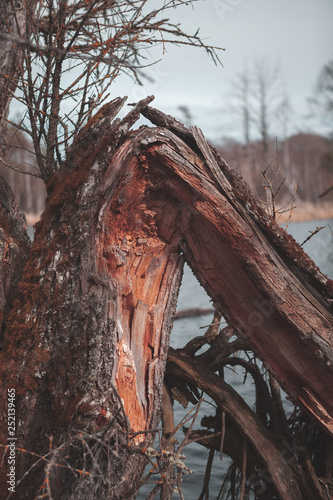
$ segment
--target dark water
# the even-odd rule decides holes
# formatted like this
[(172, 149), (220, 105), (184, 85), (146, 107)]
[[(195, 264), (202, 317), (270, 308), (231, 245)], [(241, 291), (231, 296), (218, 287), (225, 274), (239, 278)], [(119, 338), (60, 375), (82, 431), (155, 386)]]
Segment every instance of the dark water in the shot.
[[(317, 226), (327, 225), (327, 227), (314, 236), (304, 245), (304, 249), (327, 276), (333, 278), (333, 220), (329, 221), (316, 221), (296, 223), (291, 223), (288, 228), (288, 232), (301, 244), (309, 235), (309, 231), (315, 231)], [(186, 500), (197, 499), (201, 492), (208, 455), (208, 450), (197, 444), (191, 444), (185, 449), (186, 461), (186, 466), (194, 471), (194, 475), (186, 476), (182, 484), (182, 490)], [(190, 269), (186, 266), (177, 305), (179, 310), (191, 307), (207, 307), (211, 305), (207, 294), (197, 281)], [(199, 327), (209, 324), (212, 318), (210, 314), (198, 317), (182, 319), (175, 321), (171, 337), (171, 346), (175, 348), (183, 347), (191, 338), (203, 334), (204, 330)], [(236, 370), (226, 370), (225, 379), (244, 398), (251, 408), (255, 400), (254, 387), (249, 376), (244, 384), (244, 372), (238, 366)], [(227, 469), (229, 461), (228, 457), (224, 456), (222, 462), (216, 453), (214, 460), (212, 471), (210, 487), (210, 499), (216, 499), (222, 484), (222, 479)], [(207, 404), (202, 405), (194, 428), (199, 428), (201, 418), (206, 414), (213, 414), (214, 412), (209, 405), (209, 399)], [(183, 409), (179, 403), (175, 402), (175, 426), (179, 423), (189, 411)], [(151, 488), (142, 489), (138, 499), (146, 499)], [(184, 437), (181, 430), (176, 436), (180, 443)], [(174, 498), (179, 498), (176, 494)]]
[(34, 234), (34, 230), (33, 226), (27, 226), (27, 230), (28, 236), (29, 236), (31, 240), (33, 240)]

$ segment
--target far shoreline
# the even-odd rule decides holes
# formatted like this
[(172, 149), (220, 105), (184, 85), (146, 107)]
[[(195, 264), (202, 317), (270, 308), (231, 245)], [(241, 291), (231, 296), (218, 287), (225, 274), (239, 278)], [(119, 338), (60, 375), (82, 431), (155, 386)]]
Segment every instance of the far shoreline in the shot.
[[(298, 204), (292, 211), (290, 215), (290, 210), (281, 214), (277, 213), (276, 217), (277, 223), (282, 224), (288, 222), (303, 222), (307, 221), (316, 220), (333, 219), (333, 203), (328, 202), (317, 205), (308, 202), (304, 202)], [(33, 226), (39, 221), (41, 214), (25, 213), (26, 220), (28, 226)]]
[(276, 219), (279, 224), (287, 223), (288, 221), (293, 222), (303, 222), (315, 220), (322, 220), (333, 219), (333, 203), (328, 202), (318, 205), (308, 202), (300, 202), (292, 211), (288, 210), (288, 211), (281, 214), (277, 213)]

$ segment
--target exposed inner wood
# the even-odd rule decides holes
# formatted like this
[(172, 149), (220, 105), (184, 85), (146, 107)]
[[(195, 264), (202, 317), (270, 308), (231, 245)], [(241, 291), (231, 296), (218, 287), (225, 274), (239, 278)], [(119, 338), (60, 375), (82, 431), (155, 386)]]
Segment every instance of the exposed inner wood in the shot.
[[(165, 361), (165, 354), (162, 350), (167, 341), (164, 337), (165, 324), (171, 322), (166, 314), (170, 300), (174, 304), (174, 277), (181, 262), (178, 247), (180, 236), (176, 222), (178, 210), (172, 200), (146, 200), (147, 194), (151, 187), (145, 176), (137, 159), (133, 157), (129, 161), (119, 153), (112, 165), (116, 171), (119, 167), (118, 177), (112, 181), (117, 187), (110, 201), (101, 209), (100, 225), (103, 235), (97, 262), (98, 274), (106, 279), (112, 276), (112, 285), (117, 291), (116, 304), (114, 313), (116, 325), (116, 367), (114, 375), (115, 385), (121, 398), (130, 421), (131, 431), (135, 433), (150, 429), (154, 406), (154, 385), (160, 377), (161, 362)], [(168, 235), (168, 242), (158, 234), (156, 222), (161, 212), (169, 215)], [(147, 437), (143, 434), (136, 437), (136, 442), (144, 441)]]
[[(170, 244), (180, 245), (188, 261), (198, 278), (230, 323), (248, 338), (254, 349), (265, 361), (294, 400), (312, 413), (329, 432), (333, 434), (332, 413), (332, 400), (326, 400), (332, 389), (332, 353), (328, 348), (332, 343), (332, 319), (329, 302), (325, 302), (304, 278), (300, 279), (294, 271), (294, 266), (278, 248), (274, 247), (237, 197), (236, 192), (204, 143), (203, 150), (205, 155), (209, 157), (207, 161), (168, 131), (156, 129), (149, 137), (146, 130), (138, 133), (136, 140), (142, 145), (146, 144), (143, 152), (134, 156), (139, 159), (142, 169), (142, 179), (136, 178), (131, 190), (128, 183), (128, 191), (124, 198), (130, 200), (133, 207), (140, 193), (144, 192), (145, 202), (135, 206), (136, 214), (142, 208), (142, 228), (150, 218), (159, 237)], [(131, 253), (134, 264), (130, 271), (133, 293), (141, 302), (132, 319), (139, 317), (138, 325), (132, 331), (132, 335), (147, 328), (147, 315), (152, 306), (148, 296), (154, 301), (161, 282), (156, 268), (151, 275), (149, 254), (158, 256), (165, 251), (150, 238), (146, 248), (148, 255), (139, 261), (132, 245), (133, 238), (142, 241), (144, 236), (133, 227), (118, 232), (122, 239), (124, 231), (131, 235), (126, 243), (131, 247)], [(125, 336), (126, 346), (135, 346), (132, 352), (143, 354), (143, 348)], [(141, 299), (140, 283), (143, 276), (150, 292)], [(129, 329), (130, 322), (123, 308), (121, 315), (125, 320), (125, 331)], [(213, 175), (218, 171), (218, 186), (208, 166), (214, 163)], [(136, 218), (126, 206), (129, 221)], [(144, 371), (142, 365), (137, 361), (141, 375)], [(130, 161), (127, 166), (130, 173), (133, 169)], [(133, 137), (127, 146), (132, 149)], [(144, 363), (149, 362), (146, 353)]]

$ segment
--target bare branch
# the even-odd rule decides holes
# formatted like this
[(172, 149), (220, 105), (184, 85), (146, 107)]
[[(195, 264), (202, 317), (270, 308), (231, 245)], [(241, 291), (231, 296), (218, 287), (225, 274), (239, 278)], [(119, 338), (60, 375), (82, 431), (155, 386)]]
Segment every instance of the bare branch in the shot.
[(36, 178), (42, 178), (42, 176), (38, 174), (33, 173), (28, 171), (22, 170), (14, 166), (9, 164), (1, 157), (0, 158), (0, 163), (6, 167), (15, 171), (22, 174), (29, 175)]
[[(197, 32), (193, 35), (187, 33), (177, 24), (164, 17), (166, 11), (191, 3), (184, 0), (169, 1), (154, 9), (147, 9), (147, 0), (128, 1), (94, 0), (76, 2), (60, 0), (49, 2), (41, 1), (38, 5), (36, 16), (28, 15), (29, 35), (8, 32), (0, 33), (0, 38), (20, 49), (24, 56), (24, 73), (17, 82), (19, 90), (23, 97), (17, 97), (27, 110), (30, 124), (25, 126), (31, 130), (38, 167), (45, 182), (61, 166), (64, 146), (66, 150), (94, 108), (99, 107), (108, 94), (109, 86), (120, 73), (128, 74), (139, 84), (144, 76), (144, 69), (155, 62), (147, 61), (144, 53), (144, 49), (162, 44), (164, 53), (166, 44), (173, 44), (197, 47), (205, 50), (216, 63), (220, 62), (217, 53), (218, 47), (204, 43)], [(58, 139), (59, 125), (66, 133), (63, 141)], [(73, 103), (70, 113), (63, 105), (65, 99)], [(45, 159), (40, 153), (46, 149)]]
[(319, 226), (321, 227), (316, 226), (316, 230), (314, 231), (310, 231), (309, 230), (310, 234), (301, 244), (301, 246), (302, 246), (309, 241), (309, 240), (323, 229), (327, 226)]

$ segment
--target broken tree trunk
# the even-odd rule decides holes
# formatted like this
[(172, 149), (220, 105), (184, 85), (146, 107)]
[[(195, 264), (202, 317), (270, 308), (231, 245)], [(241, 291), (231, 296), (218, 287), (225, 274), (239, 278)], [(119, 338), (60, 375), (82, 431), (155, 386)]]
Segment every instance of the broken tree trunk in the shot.
[[(19, 288), (20, 295), (11, 312), (6, 331), (4, 349), (1, 355), (1, 374), (4, 389), (15, 388), (17, 398), (17, 418), (21, 421), (16, 435), (20, 450), (17, 488), (22, 499), (52, 492), (54, 497), (79, 498), (84, 490), (86, 498), (131, 498), (140, 482), (145, 461), (143, 450), (152, 440), (152, 432), (158, 423), (163, 380), (169, 337), (181, 276), (184, 255), (201, 283), (230, 324), (247, 339), (296, 403), (302, 406), (329, 434), (333, 434), (332, 371), (332, 285), (303, 251), (262, 209), (241, 179), (222, 161), (197, 128), (188, 130), (176, 121), (148, 107), (151, 98), (141, 102), (121, 121), (113, 119), (125, 100), (117, 99), (103, 108), (80, 133), (68, 156), (64, 169), (49, 181), (46, 209), (36, 229), (36, 234)], [(133, 133), (129, 130), (141, 112), (158, 124), (158, 128), (143, 127)], [(301, 498), (297, 484), (291, 476), (292, 493), (283, 497), (285, 489), (278, 489), (282, 498)], [(1, 426), (1, 443), (5, 443), (7, 430), (3, 418)], [(278, 465), (287, 470), (282, 457)]]

